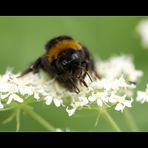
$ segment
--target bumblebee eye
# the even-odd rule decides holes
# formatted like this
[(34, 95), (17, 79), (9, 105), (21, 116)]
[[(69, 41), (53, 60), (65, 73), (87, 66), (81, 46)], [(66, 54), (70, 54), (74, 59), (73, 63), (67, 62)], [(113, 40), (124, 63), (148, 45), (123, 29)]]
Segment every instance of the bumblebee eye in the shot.
[(79, 55), (77, 53), (73, 53), (71, 57), (73, 59), (71, 60), (79, 59)]
[(63, 64), (64, 66), (68, 64), (68, 61), (67, 60), (63, 60), (62, 62), (62, 66)]

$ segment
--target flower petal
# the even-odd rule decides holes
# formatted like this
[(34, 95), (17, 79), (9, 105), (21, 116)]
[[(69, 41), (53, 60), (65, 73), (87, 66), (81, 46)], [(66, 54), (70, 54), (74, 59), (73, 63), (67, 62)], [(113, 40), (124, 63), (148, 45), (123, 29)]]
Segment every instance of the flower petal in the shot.
[(46, 103), (45, 101), (46, 105), (50, 105), (52, 102), (52, 96), (47, 96), (45, 97)]
[(142, 103), (147, 102), (148, 102), (148, 94), (145, 93), (147, 92), (139, 91), (137, 92), (137, 96), (136, 100)]
[(122, 112), (125, 106), (123, 104), (119, 103), (118, 103), (115, 108), (116, 111), (121, 111)]
[(109, 102), (114, 103), (118, 102), (117, 101), (117, 100), (114, 95), (113, 95), (109, 97)]
[(89, 103), (88, 99), (84, 96), (80, 96), (79, 98), (80, 104), (80, 106), (84, 106), (88, 104)]
[(77, 108), (68, 109), (68, 108), (67, 106), (66, 110), (69, 116), (71, 116), (75, 113), (76, 109)]
[(61, 103), (62, 105), (62, 100), (60, 98), (57, 98), (53, 99), (53, 100), (56, 107), (60, 107)]
[(96, 97), (94, 96), (89, 96), (88, 99), (90, 102), (94, 102), (96, 99)]
[(1, 99), (3, 99), (7, 98), (10, 94), (8, 93), (3, 95), (2, 93), (0, 96)]
[(4, 107), (2, 103), (0, 101), (0, 109), (3, 109)]
[(12, 100), (18, 101), (16, 102), (22, 103), (23, 101), (23, 99), (17, 95), (15, 94), (11, 94), (9, 97), (8, 102), (7, 100), (7, 104), (9, 104), (13, 101)]
[(39, 93), (35, 92), (34, 94), (34, 98), (38, 100), (40, 98)]
[(97, 99), (97, 105), (102, 107), (103, 105), (103, 103), (101, 99)]
[(127, 100), (126, 100), (123, 102), (124, 106), (131, 107), (132, 107), (131, 103), (133, 103), (131, 101)]

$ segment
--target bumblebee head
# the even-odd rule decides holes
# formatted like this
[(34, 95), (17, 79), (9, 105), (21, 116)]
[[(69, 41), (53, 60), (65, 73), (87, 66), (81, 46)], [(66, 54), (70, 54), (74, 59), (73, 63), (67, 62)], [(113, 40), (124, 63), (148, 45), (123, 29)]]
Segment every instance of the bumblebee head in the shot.
[(56, 65), (57, 66), (59, 70), (63, 71), (67, 71), (67, 72), (71, 71), (75, 71), (79, 66), (81, 62), (81, 59), (80, 52), (76, 51), (72, 49), (68, 49), (64, 51), (59, 55), (59, 56), (57, 60)]

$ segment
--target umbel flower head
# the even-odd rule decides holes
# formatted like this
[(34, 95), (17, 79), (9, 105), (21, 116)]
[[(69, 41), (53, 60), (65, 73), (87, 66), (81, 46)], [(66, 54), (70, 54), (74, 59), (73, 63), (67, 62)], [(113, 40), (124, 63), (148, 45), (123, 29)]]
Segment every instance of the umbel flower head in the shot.
[(118, 57), (113, 57), (106, 61), (96, 61), (96, 69), (102, 78), (95, 80), (92, 83), (87, 76), (85, 79), (88, 85), (88, 88), (79, 85), (80, 93), (76, 94), (75, 92), (71, 92), (66, 89), (60, 85), (55, 80), (50, 78), (47, 74), (41, 71), (36, 74), (30, 73), (22, 77), (18, 78), (19, 74), (13, 74), (9, 68), (5, 74), (0, 76), (0, 108), (6, 108), (14, 102), (22, 103), (28, 99), (33, 99), (37, 101), (44, 101), (46, 105), (50, 105), (52, 102), (57, 107), (64, 106), (69, 116), (73, 115), (77, 109), (81, 109), (84, 107), (88, 107), (95, 106), (100, 108), (103, 107), (113, 107), (117, 111), (123, 111), (125, 107), (131, 107), (133, 101), (132, 97), (133, 93), (133, 89), (137, 86), (134, 83), (138, 81), (138, 79), (142, 76), (142, 72), (140, 70), (136, 70), (133, 64), (131, 57), (123, 55)]

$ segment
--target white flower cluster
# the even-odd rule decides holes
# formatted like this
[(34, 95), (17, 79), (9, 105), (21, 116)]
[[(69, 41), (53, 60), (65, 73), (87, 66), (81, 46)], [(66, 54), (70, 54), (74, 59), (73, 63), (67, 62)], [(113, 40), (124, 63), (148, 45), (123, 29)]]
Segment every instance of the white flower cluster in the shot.
[(124, 74), (124, 78), (129, 81), (133, 82), (137, 82), (139, 78), (143, 75), (143, 72), (140, 70), (136, 70), (134, 64), (133, 65), (133, 61), (132, 57), (124, 55), (120, 56), (111, 57), (110, 59), (105, 62), (98, 62), (97, 64), (97, 68), (98, 72), (103, 76), (101, 77), (104, 77), (108, 79), (113, 79), (111, 80), (118, 78), (120, 78), (122, 74), (123, 76)]
[(147, 87), (145, 91), (138, 91), (137, 94), (137, 99), (136, 100), (141, 103), (144, 104), (142, 103), (148, 102), (148, 85), (147, 83)]
[(144, 20), (140, 21), (136, 29), (137, 33), (140, 35), (141, 39), (142, 45), (144, 48), (148, 48), (148, 19), (146, 20)]
[(42, 72), (36, 74), (30, 73), (23, 77), (18, 78), (19, 74), (13, 74), (9, 69), (4, 75), (0, 76), (0, 108), (4, 108), (6, 104), (7, 105), (14, 101), (21, 103), (26, 99), (31, 99), (30, 96), (35, 99), (39, 101), (45, 101), (45, 105), (49, 105), (53, 102), (57, 108), (61, 106), (65, 107), (67, 112), (69, 116), (73, 115), (77, 109), (81, 109), (83, 107), (90, 107), (94, 105), (97, 107), (114, 107), (116, 111), (123, 111), (125, 107), (131, 107), (133, 102), (132, 95), (133, 89), (137, 86), (130, 82), (132, 81), (135, 82), (142, 76), (142, 71), (136, 70), (134, 66), (130, 57), (126, 56), (122, 56), (118, 57), (114, 57), (106, 61), (98, 61), (96, 64), (96, 69), (102, 78), (95, 80), (92, 83), (87, 76), (85, 79), (88, 85), (88, 88), (79, 85), (80, 93), (76, 94), (75, 92), (71, 92), (67, 90), (57, 83), (54, 79), (50, 79), (46, 73)]

